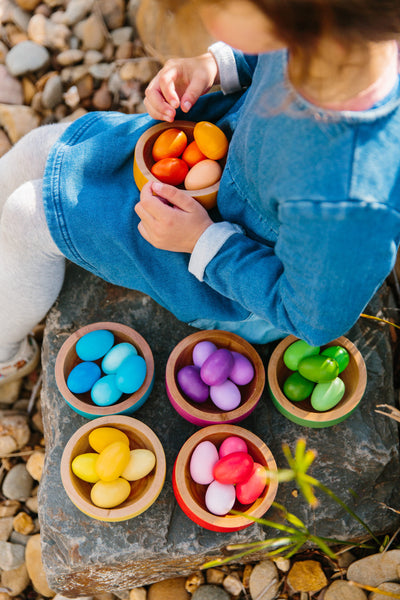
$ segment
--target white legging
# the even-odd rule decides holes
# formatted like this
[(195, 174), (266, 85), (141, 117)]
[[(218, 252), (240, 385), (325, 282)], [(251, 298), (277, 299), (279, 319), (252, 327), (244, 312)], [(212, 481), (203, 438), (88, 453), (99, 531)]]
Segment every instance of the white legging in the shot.
[(46, 314), (56, 299), (63, 283), (65, 268), (65, 259), (50, 236), (44, 213), (42, 198), (42, 179), (49, 149), (69, 124), (56, 124), (43, 126), (32, 131), (19, 141), (13, 148), (0, 159), (0, 362), (6, 361), (14, 356), (19, 343)]

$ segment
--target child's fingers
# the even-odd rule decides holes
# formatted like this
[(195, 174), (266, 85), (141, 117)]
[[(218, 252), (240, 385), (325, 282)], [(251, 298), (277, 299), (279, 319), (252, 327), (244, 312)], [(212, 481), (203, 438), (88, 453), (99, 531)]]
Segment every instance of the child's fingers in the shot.
[(171, 107), (175, 109), (179, 107), (180, 103), (180, 99), (178, 94), (176, 90), (176, 83), (178, 75), (177, 69), (175, 67), (171, 67), (160, 75), (159, 82), (161, 93), (165, 100)]
[(152, 100), (148, 98), (144, 98), (143, 102), (146, 109), (149, 114), (153, 119), (166, 121), (171, 123), (175, 118), (175, 110), (165, 103), (164, 102), (160, 104), (152, 102)]
[(197, 201), (190, 196), (174, 186), (166, 184), (159, 182), (155, 182), (151, 184), (151, 190), (154, 195), (162, 198), (166, 200), (171, 204), (176, 207), (184, 211), (189, 212), (195, 207), (200, 206)]
[(181, 107), (184, 112), (188, 112), (204, 92), (206, 88), (204, 81), (200, 78), (194, 78), (189, 84), (181, 98)]

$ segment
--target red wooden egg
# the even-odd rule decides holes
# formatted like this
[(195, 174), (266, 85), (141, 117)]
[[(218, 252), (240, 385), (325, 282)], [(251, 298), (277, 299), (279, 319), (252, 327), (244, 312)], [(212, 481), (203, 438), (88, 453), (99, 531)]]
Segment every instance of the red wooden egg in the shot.
[(248, 480), (252, 472), (254, 462), (252, 458), (248, 453), (242, 452), (236, 452), (229, 454), (222, 458), (214, 465), (213, 472), (214, 479), (224, 484), (237, 484)]
[(242, 504), (252, 504), (262, 493), (267, 483), (267, 479), (268, 479), (266, 470), (264, 466), (258, 463), (254, 462), (251, 474), (248, 480), (237, 484), (236, 489), (236, 496), (238, 501)]

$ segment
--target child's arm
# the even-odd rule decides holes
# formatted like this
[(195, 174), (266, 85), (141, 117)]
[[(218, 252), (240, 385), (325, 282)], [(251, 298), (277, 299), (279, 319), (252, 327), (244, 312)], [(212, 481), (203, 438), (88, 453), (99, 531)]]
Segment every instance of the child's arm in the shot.
[(258, 316), (266, 319), (277, 328), (307, 341), (312, 345), (321, 345), (344, 334), (350, 329), (393, 267), (396, 257), (400, 216), (398, 212), (378, 202), (363, 202), (319, 203), (296, 200), (282, 204), (279, 215), (281, 222), (278, 241), (274, 247), (251, 239), (242, 232), (227, 229), (233, 225), (226, 223), (215, 223), (204, 231), (193, 251), (189, 265), (189, 271), (216, 291), (234, 300)]
[(180, 107), (184, 112), (188, 112), (200, 96), (208, 91), (214, 83), (219, 83), (218, 69), (216, 61), (210, 51), (195, 58), (172, 59), (168, 60), (146, 89), (144, 103), (149, 114), (156, 119), (172, 122), (175, 118), (176, 109)]

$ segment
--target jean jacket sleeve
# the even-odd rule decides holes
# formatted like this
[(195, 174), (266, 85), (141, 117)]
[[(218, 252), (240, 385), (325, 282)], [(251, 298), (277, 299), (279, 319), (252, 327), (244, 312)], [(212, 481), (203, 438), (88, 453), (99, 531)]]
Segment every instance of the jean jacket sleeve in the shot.
[[(379, 202), (320, 202), (299, 201), (285, 201), (279, 208), (280, 227), (279, 236), (275, 247), (264, 245), (226, 224), (216, 224), (208, 228), (225, 227), (219, 238), (213, 231), (206, 232), (209, 262), (203, 265), (203, 270), (194, 274), (221, 294), (235, 300), (257, 316), (267, 319), (278, 329), (290, 333), (315, 345), (326, 343), (349, 330), (390, 271), (395, 262), (400, 224), (400, 214)], [(212, 253), (213, 238), (219, 240)]]
[(208, 49), (213, 55), (218, 65), (220, 77), (221, 89), (224, 94), (235, 92), (248, 87), (251, 83), (254, 70), (258, 59), (257, 55), (246, 55), (239, 51), (222, 42), (215, 42)]

